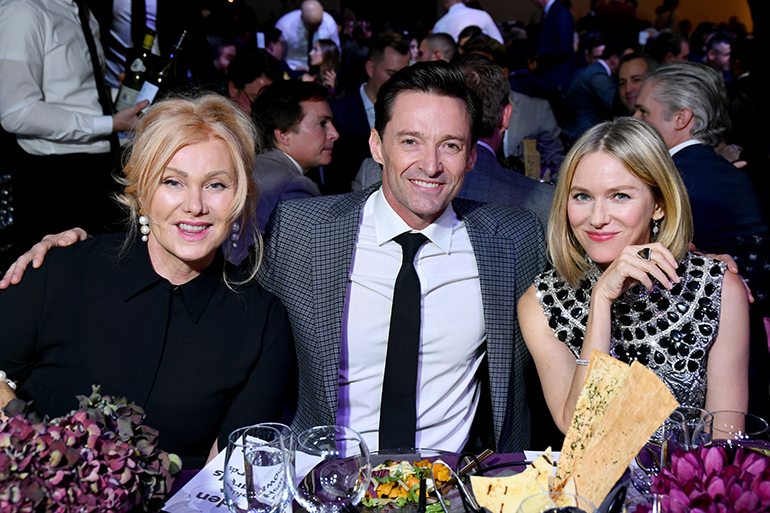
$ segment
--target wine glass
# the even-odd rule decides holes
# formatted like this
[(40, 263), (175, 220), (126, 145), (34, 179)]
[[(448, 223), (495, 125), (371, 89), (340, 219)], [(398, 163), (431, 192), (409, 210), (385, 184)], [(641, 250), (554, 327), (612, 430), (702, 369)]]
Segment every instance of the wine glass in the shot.
[(767, 448), (770, 430), (767, 421), (755, 415), (738, 411), (721, 410), (708, 413), (704, 422), (705, 426), (704, 430), (709, 433), (714, 444), (719, 445), (752, 447), (757, 448)]
[(226, 502), (231, 513), (280, 513), (289, 500), (289, 492), (286, 480), (286, 451), (281, 433), (278, 429), (265, 425), (255, 425), (234, 430), (229, 436), (225, 462), (223, 487)]
[(292, 446), (294, 457), (293, 465), (287, 465), (287, 478), (292, 494), (299, 505), (310, 513), (337, 513), (349, 505), (356, 505), (362, 500), (371, 479), (371, 464), (369, 450), (361, 435), (355, 430), (345, 427), (331, 425), (311, 428), (301, 433), (294, 438)]

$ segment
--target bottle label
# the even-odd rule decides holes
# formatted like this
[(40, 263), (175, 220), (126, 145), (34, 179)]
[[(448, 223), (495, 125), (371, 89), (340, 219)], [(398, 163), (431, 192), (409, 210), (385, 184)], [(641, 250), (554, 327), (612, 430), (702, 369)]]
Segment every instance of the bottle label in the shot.
[(123, 85), (120, 89), (116, 101), (115, 107), (117, 111), (123, 110), (134, 105), (138, 101), (137, 98), (140, 93), (141, 92)]
[(146, 68), (143, 63), (141, 59), (142, 58), (136, 58), (132, 63), (130, 67), (130, 70), (134, 72), (141, 72), (139, 73), (146, 71)]
[[(138, 93), (135, 103), (140, 102), (145, 99), (149, 100), (151, 105), (159, 89), (159, 87), (146, 81), (142, 86), (141, 90)], [(149, 106), (141, 111), (143, 112), (146, 111)]]

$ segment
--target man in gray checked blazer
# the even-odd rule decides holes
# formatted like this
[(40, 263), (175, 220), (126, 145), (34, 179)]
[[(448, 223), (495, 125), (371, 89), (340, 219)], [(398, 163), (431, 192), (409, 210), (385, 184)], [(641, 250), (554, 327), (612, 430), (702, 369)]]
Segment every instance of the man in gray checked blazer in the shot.
[[(299, 368), (298, 400), (292, 426), (299, 430), (316, 425), (338, 423), (339, 409), (351, 399), (341, 399), (342, 371), (355, 366), (344, 360), (343, 340), (360, 317), (383, 315), (382, 308), (369, 308), (369, 304), (352, 304), (356, 284), (351, 280), (362, 260), (371, 257), (362, 250), (371, 207), (384, 202), (413, 230), (431, 232), (432, 224), (448, 222), (467, 231), (477, 271), (482, 332), (479, 354), (487, 353), (472, 380), (471, 398), (481, 395), (472, 429), (467, 420), (458, 427), (465, 441), (475, 437), (498, 451), (519, 451), (529, 447), (530, 428), (527, 386), (533, 368), (516, 320), (516, 302), (545, 266), (545, 246), (540, 226), (534, 213), (455, 199), (467, 170), (473, 168), (480, 104), (464, 87), (462, 74), (445, 63), (420, 63), (397, 72), (381, 89), (376, 106), (376, 123), (370, 141), (374, 158), (384, 166), (383, 183), (360, 192), (284, 202), (277, 207), (267, 227), (263, 263), (259, 275), (260, 282), (283, 301), (288, 310), (294, 332)], [(425, 293), (421, 339), (424, 345), (428, 332), (447, 319), (429, 319)], [(418, 268), (430, 264), (420, 260), (423, 252), (433, 251), (439, 258), (449, 257), (460, 244), (452, 238), (452, 250), (446, 256), (429, 241), (417, 256)], [(475, 297), (442, 297), (443, 304), (472, 305)], [(425, 424), (418, 404), (418, 432), (424, 428), (422, 441), (429, 440), (432, 427)], [(451, 320), (449, 329), (459, 329), (474, 319), (470, 315)], [(367, 248), (369, 253), (383, 251), (396, 243), (391, 240)], [(348, 336), (347, 345), (370, 343)], [(364, 400), (379, 406), (379, 395)], [(424, 387), (418, 388), (418, 403), (423, 402)], [(381, 281), (395, 281), (395, 273)], [(421, 345), (420, 361), (427, 357)], [(350, 418), (354, 427), (362, 419)], [(442, 386), (452, 388), (450, 378)]]

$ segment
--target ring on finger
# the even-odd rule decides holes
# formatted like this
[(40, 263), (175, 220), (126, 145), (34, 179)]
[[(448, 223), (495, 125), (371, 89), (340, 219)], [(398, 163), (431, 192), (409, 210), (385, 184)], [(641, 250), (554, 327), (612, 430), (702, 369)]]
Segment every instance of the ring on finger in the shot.
[(651, 253), (651, 249), (648, 247), (644, 247), (637, 252), (637, 256), (641, 259), (645, 261), (650, 261)]

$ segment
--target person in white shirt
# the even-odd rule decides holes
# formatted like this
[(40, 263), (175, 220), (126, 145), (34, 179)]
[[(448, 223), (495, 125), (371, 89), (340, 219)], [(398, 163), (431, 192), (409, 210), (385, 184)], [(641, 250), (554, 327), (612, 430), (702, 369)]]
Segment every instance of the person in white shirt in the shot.
[(316, 0), (304, 0), (300, 9), (287, 13), (276, 22), (275, 27), (281, 31), (285, 42), (287, 51), (285, 59), (291, 70), (307, 70), (309, 52), (315, 42), (320, 39), (331, 39), (340, 48), (340, 43), (337, 25), (332, 16), (324, 11), (320, 3)]
[(500, 43), (504, 43), (502, 36), (497, 26), (491, 16), (485, 11), (470, 8), (465, 5), (462, 0), (442, 0), (442, 4), (447, 11), (445, 15), (437, 21), (433, 28), (433, 33), (446, 33), (453, 37), (456, 43), (458, 41), (458, 37), (464, 28), (471, 26), (478, 26), (484, 34), (495, 39)]
[[(116, 166), (109, 138), (113, 132), (129, 130), (137, 120), (137, 112), (148, 105), (146, 101), (112, 115), (104, 113), (111, 111), (103, 81), (97, 84), (95, 70), (103, 76), (104, 56), (99, 40), (99, 26), (94, 17), (87, 13), (88, 29), (94, 40), (100, 70), (94, 67), (77, 5), (83, 0), (0, 0), (0, 123), (5, 131), (15, 135), (19, 148), (12, 165), (14, 188), (16, 239), (17, 246), (22, 248), (49, 232), (75, 225), (86, 226), (94, 233), (104, 232), (104, 225), (116, 210), (109, 193), (112, 182), (110, 174)], [(100, 102), (98, 84), (104, 97)]]

